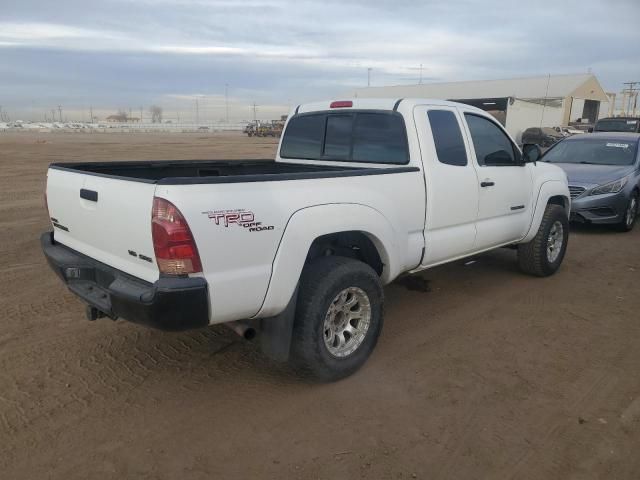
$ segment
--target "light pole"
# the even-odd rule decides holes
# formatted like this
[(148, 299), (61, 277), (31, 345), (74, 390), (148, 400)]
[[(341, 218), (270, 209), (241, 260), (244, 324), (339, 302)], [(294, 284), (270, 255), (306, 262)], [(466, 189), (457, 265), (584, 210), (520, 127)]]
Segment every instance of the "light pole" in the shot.
[(370, 87), (370, 77), (372, 69), (373, 68), (369, 67), (367, 69), (367, 87)]
[(228, 98), (228, 84), (225, 84), (225, 113), (226, 123), (229, 123), (229, 117)]

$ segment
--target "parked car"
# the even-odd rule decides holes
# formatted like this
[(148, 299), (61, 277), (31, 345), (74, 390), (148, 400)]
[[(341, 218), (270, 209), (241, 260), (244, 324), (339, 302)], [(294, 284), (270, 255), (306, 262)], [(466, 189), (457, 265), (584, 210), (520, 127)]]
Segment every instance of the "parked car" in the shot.
[(589, 135), (581, 135), (568, 138), (552, 147), (541, 159), (546, 162), (558, 165), (567, 173), (572, 201), (571, 219), (578, 221), (599, 224), (613, 224), (623, 231), (630, 231), (634, 227), (638, 213), (640, 188), (640, 161), (638, 144), (640, 140), (640, 134), (628, 133), (596, 133)]
[(535, 144), (545, 148), (549, 147), (558, 141), (565, 137), (563, 134), (550, 127), (545, 127), (541, 128), (533, 127), (525, 130), (522, 135), (522, 144)]
[(559, 133), (564, 137), (570, 136), (578, 134), (582, 134), (586, 133), (585, 131), (575, 128), (571, 126), (557, 126), (552, 128)]
[(224, 323), (247, 338), (259, 333), (262, 350), (273, 358), (292, 361), (303, 370), (325, 380), (335, 380), (355, 372), (371, 354), (383, 324), (384, 286), (405, 272), (414, 272), (504, 246), (516, 246), (521, 271), (543, 277), (558, 271), (567, 247), (570, 199), (565, 172), (555, 166), (538, 161), (541, 149), (530, 144), (523, 154), (499, 123), (485, 112), (471, 106), (436, 100), (356, 99), (299, 105), (288, 119), (275, 161), (156, 161), (51, 164), (45, 193), (53, 232), (42, 234), (42, 247), (50, 265), (70, 290), (88, 304), (88, 318), (117, 317), (163, 329), (182, 330)]
[(593, 130), (595, 132), (625, 132), (636, 133), (640, 132), (640, 119), (635, 117), (611, 117), (598, 120)]

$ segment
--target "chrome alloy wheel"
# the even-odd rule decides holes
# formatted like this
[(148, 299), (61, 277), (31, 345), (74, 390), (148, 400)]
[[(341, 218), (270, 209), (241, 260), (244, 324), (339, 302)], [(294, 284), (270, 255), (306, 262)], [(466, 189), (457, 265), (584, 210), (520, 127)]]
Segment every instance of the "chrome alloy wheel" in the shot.
[(625, 220), (627, 228), (630, 228), (634, 221), (637, 214), (638, 206), (637, 199), (634, 195), (630, 201), (626, 213)]
[(351, 354), (362, 344), (371, 323), (371, 306), (368, 296), (362, 289), (355, 287), (349, 287), (338, 293), (331, 303), (324, 320), (323, 335), (326, 348), (333, 357), (343, 358)]
[(555, 221), (550, 229), (548, 238), (547, 243), (547, 258), (550, 263), (554, 263), (557, 259), (562, 249), (564, 238), (564, 229), (562, 223), (559, 221)]

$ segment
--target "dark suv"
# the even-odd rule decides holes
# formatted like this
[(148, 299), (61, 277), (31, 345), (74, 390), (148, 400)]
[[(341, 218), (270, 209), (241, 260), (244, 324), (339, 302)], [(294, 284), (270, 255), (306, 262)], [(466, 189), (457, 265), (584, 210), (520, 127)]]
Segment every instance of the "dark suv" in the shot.
[(563, 134), (551, 128), (544, 127), (542, 128), (533, 127), (525, 130), (522, 135), (522, 144), (536, 144), (543, 148), (552, 146), (554, 144), (558, 141), (564, 138)]
[(594, 132), (619, 132), (640, 133), (640, 119), (635, 117), (611, 117), (598, 120), (594, 128)]

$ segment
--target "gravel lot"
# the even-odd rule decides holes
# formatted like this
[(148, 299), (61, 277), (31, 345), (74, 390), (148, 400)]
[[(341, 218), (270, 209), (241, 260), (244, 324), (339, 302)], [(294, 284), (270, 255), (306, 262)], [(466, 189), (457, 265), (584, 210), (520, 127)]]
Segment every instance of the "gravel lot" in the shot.
[(285, 367), (267, 362), (253, 347), (220, 328), (176, 334), (159, 332), (120, 321), (86, 322), (82, 304), (66, 290), (44, 263), (37, 237), (49, 227), (42, 199), (47, 164), (52, 161), (272, 157), (276, 142), (272, 139), (248, 139), (238, 134), (70, 134), (0, 133), (0, 447), (1, 479), (210, 479), (214, 478), (429, 479), (511, 478), (516, 479), (640, 479), (640, 228), (627, 235), (602, 228), (574, 227), (564, 266), (556, 276), (546, 279), (529, 278), (517, 272), (514, 252), (506, 249), (479, 256), (470, 265), (462, 262), (440, 267), (386, 287), (387, 315), (383, 335), (370, 361), (355, 376), (334, 384), (318, 385), (299, 380)]

